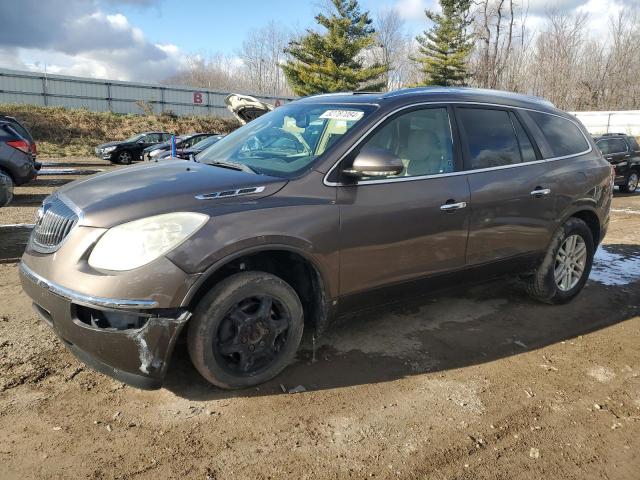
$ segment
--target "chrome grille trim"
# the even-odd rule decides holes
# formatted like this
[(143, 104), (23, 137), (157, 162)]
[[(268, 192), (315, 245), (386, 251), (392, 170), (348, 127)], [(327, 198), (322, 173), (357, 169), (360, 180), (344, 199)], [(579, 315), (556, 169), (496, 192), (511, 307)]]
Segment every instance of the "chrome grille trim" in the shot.
[(229, 190), (198, 195), (194, 197), (199, 200), (208, 200), (222, 198), (227, 198), (260, 193), (264, 191), (266, 187), (264, 186), (257, 187), (249, 187)]
[(58, 197), (54, 196), (46, 200), (41, 208), (38, 212), (38, 218), (32, 234), (32, 245), (35, 250), (41, 253), (51, 253), (57, 250), (71, 231), (79, 221), (79, 216), (73, 208), (68, 205)]

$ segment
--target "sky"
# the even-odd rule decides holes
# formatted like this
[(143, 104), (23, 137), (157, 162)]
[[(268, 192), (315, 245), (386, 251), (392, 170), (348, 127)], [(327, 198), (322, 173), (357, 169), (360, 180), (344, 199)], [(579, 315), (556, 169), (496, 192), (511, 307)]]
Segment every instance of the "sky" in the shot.
[[(192, 54), (207, 55), (219, 52), (232, 56), (237, 54), (248, 32), (273, 20), (293, 31), (299, 32), (314, 25), (313, 17), (325, 0), (40, 0), (0, 0), (0, 67), (53, 73), (135, 81), (161, 81), (184, 67), (186, 56)], [(521, 0), (529, 4), (529, 23), (535, 27), (550, 5), (562, 12), (592, 12), (591, 30), (606, 33), (606, 16), (625, 6), (640, 10), (640, 0)], [(437, 0), (361, 0), (361, 7), (375, 14), (386, 9), (396, 9), (405, 21), (408, 32), (414, 36), (429, 26), (423, 10), (437, 8)]]

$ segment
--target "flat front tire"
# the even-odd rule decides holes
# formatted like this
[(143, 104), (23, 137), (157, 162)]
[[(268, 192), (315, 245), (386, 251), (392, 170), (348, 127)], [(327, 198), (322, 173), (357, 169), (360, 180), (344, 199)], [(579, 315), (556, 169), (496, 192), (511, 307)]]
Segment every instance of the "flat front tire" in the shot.
[(223, 280), (202, 298), (196, 307), (188, 329), (188, 351), (193, 364), (202, 376), (212, 384), (225, 389), (247, 388), (270, 380), (283, 370), (294, 358), (301, 340), (304, 326), (303, 310), (299, 297), (290, 285), (278, 277), (268, 273), (255, 271), (237, 273)]
[(537, 268), (533, 275), (523, 278), (525, 288), (530, 296), (539, 301), (551, 304), (560, 304), (569, 302), (582, 290), (589, 276), (591, 270), (595, 248), (594, 240), (591, 231), (583, 220), (576, 218), (571, 218), (560, 227), (554, 235), (543, 261)]

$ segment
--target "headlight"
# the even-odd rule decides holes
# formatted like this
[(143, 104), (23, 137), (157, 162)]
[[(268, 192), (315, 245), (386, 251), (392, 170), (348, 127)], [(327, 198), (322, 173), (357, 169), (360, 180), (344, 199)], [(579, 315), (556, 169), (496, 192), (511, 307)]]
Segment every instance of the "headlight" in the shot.
[(103, 149), (102, 150), (103, 153), (108, 153), (116, 149), (116, 146), (108, 146), (110, 147), (106, 147)]
[(100, 269), (120, 271), (131, 270), (147, 264), (178, 246), (203, 226), (209, 218), (206, 214), (186, 212), (177, 212), (149, 217), (123, 224), (109, 229), (100, 239), (92, 251), (88, 261), (92, 267)]
[(149, 155), (150, 157), (154, 157), (158, 155), (163, 151), (159, 149), (158, 149), (150, 152)]

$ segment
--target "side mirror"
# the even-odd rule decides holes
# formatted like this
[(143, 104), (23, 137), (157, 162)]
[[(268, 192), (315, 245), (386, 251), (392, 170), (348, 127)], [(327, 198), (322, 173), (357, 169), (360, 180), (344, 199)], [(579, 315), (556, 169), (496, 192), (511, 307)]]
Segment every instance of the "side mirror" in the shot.
[(404, 165), (400, 158), (387, 150), (376, 148), (365, 148), (356, 156), (351, 167), (342, 171), (349, 176), (357, 178), (368, 177), (382, 177), (398, 175), (404, 171)]

